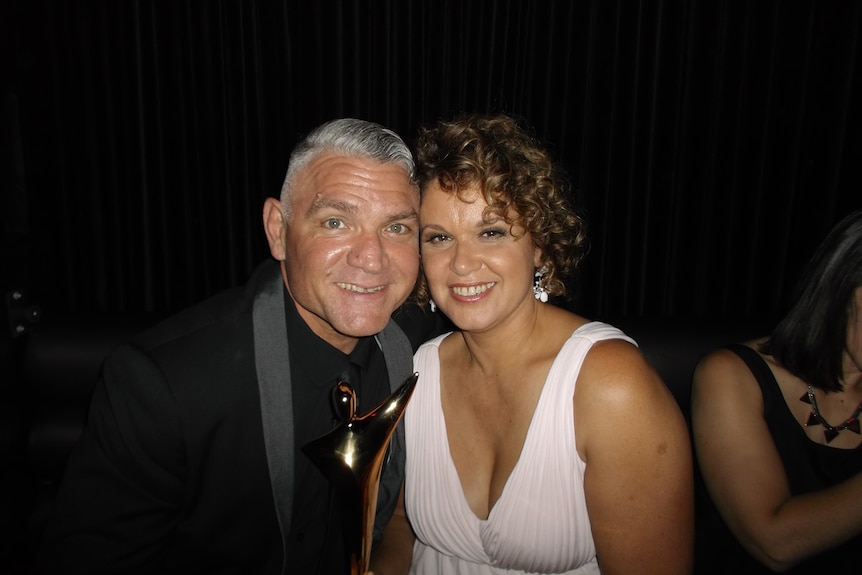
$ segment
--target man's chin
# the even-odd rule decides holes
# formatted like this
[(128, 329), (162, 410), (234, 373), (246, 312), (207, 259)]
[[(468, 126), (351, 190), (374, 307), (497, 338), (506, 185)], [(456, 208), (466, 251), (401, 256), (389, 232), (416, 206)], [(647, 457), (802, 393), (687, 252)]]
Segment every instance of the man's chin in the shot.
[(338, 331), (346, 336), (358, 338), (376, 335), (384, 329), (388, 323), (390, 318), (387, 316), (383, 318), (370, 318), (358, 321), (354, 317), (352, 321), (344, 322)]

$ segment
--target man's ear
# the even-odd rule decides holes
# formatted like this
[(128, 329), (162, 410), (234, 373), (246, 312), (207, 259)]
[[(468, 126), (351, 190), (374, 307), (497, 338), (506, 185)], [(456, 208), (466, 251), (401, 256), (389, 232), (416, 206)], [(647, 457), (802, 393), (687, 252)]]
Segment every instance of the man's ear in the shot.
[(285, 257), (285, 247), (284, 243), (285, 223), (279, 200), (272, 197), (266, 199), (263, 208), (263, 220), (264, 230), (269, 244), (271, 255), (277, 260), (282, 261)]

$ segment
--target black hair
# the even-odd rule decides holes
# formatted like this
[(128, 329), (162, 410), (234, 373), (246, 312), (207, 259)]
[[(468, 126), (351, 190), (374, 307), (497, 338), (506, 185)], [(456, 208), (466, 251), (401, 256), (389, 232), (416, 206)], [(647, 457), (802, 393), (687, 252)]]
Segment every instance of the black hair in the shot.
[(842, 364), (850, 318), (862, 311), (855, 308), (855, 290), (862, 285), (862, 210), (852, 213), (835, 225), (808, 263), (796, 289), (793, 305), (759, 349), (764, 353), (772, 355), (783, 367), (807, 383), (825, 391), (841, 391), (843, 372)]

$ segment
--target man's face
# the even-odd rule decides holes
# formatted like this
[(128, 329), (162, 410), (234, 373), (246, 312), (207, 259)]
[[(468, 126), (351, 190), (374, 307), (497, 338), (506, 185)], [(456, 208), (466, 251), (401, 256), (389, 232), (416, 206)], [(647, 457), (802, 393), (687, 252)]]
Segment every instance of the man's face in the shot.
[(283, 262), (284, 280), (300, 314), (314, 332), (335, 347), (347, 353), (354, 348), (357, 338), (378, 333), (385, 327), (393, 311), (404, 302), (413, 289), (418, 272), (418, 191), (409, 181), (407, 171), (398, 165), (380, 163), (370, 159), (324, 153), (314, 159), (297, 176), (293, 187), (290, 219), (284, 226), (278, 201), (271, 197), (263, 212), (272, 255)]

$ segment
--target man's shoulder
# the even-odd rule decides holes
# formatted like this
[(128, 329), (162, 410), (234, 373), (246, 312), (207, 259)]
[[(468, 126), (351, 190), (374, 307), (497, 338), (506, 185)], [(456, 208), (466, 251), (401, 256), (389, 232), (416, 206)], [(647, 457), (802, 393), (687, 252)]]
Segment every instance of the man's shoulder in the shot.
[(257, 267), (246, 284), (224, 290), (165, 319), (139, 335), (132, 343), (148, 351), (169, 347), (192, 345), (199, 340), (211, 342), (220, 338), (232, 340), (241, 335), (245, 336), (244, 324), (251, 328), (254, 299), (266, 277), (267, 273), (271, 273), (269, 261)]

